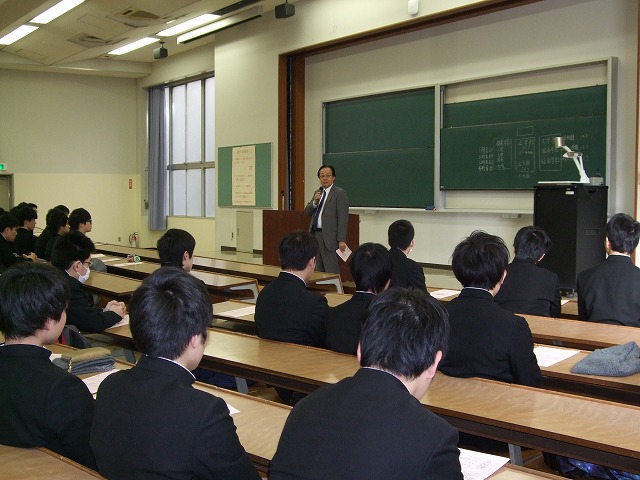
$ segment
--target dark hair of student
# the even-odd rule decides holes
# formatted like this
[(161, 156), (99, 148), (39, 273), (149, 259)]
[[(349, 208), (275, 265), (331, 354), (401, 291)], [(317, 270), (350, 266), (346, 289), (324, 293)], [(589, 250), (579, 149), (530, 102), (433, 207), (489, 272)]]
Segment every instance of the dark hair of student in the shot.
[(361, 366), (378, 368), (409, 379), (415, 378), (434, 363), (437, 351), (446, 354), (448, 343), (449, 329), (448, 314), (440, 303), (424, 292), (414, 289), (392, 288), (376, 296), (367, 309), (360, 337)]
[(6, 213), (0, 216), (0, 232), (3, 232), (7, 228), (12, 228), (16, 227), (21, 226), (17, 218), (9, 213)]
[(606, 228), (606, 236), (609, 240), (612, 250), (621, 253), (632, 254), (638, 244), (640, 236), (640, 223), (627, 214), (619, 213), (612, 216), (608, 222)]
[(28, 206), (35, 210), (37, 210), (38, 206), (34, 203), (27, 203)]
[(60, 228), (65, 226), (68, 222), (68, 218), (67, 214), (57, 208), (49, 210), (46, 216), (46, 225), (52, 232), (57, 233)]
[(133, 294), (129, 304), (130, 326), (133, 339), (137, 350), (150, 356), (167, 358), (173, 360), (183, 354), (191, 338), (195, 335), (202, 335), (202, 342), (207, 339), (207, 329), (210, 325), (213, 317), (212, 305), (208, 291), (203, 282), (180, 269), (172, 267), (158, 269), (145, 279), (141, 285)]
[(537, 262), (541, 256), (547, 253), (552, 248), (552, 241), (543, 229), (533, 226), (527, 226), (521, 228), (516, 234), (514, 241), (515, 258), (520, 259), (531, 259)]
[(166, 231), (157, 242), (157, 248), (161, 264), (164, 266), (173, 266), (181, 269), (183, 265), (183, 255), (185, 251), (192, 258), (196, 243), (195, 239), (188, 231), (173, 228)]
[(60, 204), (55, 207), (52, 208), (60, 210), (63, 212), (68, 216), (70, 212), (69, 208), (64, 205)]
[(53, 266), (66, 270), (76, 261), (84, 262), (90, 257), (91, 253), (95, 251), (95, 246), (91, 239), (78, 231), (71, 231), (71, 232), (63, 234), (54, 239), (51, 256), (51, 262)]
[(388, 242), (391, 248), (397, 248), (401, 250), (407, 249), (414, 238), (415, 233), (413, 225), (408, 220), (396, 220), (388, 227)]
[(26, 221), (31, 221), (38, 218), (37, 212), (29, 206), (24, 206), (19, 209), (18, 214), (16, 217), (20, 225), (23, 226)]
[(38, 330), (43, 328), (46, 320), (50, 318), (59, 321), (69, 302), (69, 285), (61, 272), (43, 263), (29, 262), (21, 262), (4, 271), (0, 277), (0, 329), (7, 339), (14, 340), (31, 336)]
[(322, 169), (329, 168), (331, 171), (333, 177), (337, 176), (336, 175), (334, 166), (330, 165), (321, 165), (318, 170), (317, 173), (318, 178), (320, 177), (320, 173)]
[(490, 290), (500, 281), (509, 261), (509, 252), (504, 242), (501, 238), (482, 231), (475, 231), (456, 246), (452, 256), (452, 265), (454, 274), (463, 287), (475, 287)]
[(279, 256), (282, 270), (291, 270), (300, 271), (305, 269), (310, 259), (317, 256), (319, 248), (316, 240), (308, 231), (293, 231), (281, 239), (279, 246)]
[(68, 218), (70, 227), (73, 230), (78, 230), (81, 223), (86, 223), (92, 220), (91, 214), (87, 210), (83, 208), (78, 208), (73, 210), (70, 214)]
[(356, 285), (356, 289), (360, 291), (372, 291), (376, 293), (382, 292), (390, 279), (392, 271), (391, 257), (389, 252), (383, 245), (376, 243), (369, 242), (360, 245), (353, 255), (350, 266), (351, 273)]

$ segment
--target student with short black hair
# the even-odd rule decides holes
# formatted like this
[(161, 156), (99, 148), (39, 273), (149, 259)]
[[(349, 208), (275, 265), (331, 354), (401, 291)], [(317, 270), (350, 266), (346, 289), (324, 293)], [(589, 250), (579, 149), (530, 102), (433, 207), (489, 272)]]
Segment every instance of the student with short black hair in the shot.
[(31, 253), (27, 255), (17, 255), (13, 250), (12, 246), (17, 236), (18, 232), (19, 221), (11, 214), (6, 213), (0, 217), (0, 270), (6, 269), (15, 264), (26, 261), (32, 261), (36, 259), (35, 253)]
[(69, 215), (69, 225), (71, 230), (79, 231), (84, 234), (91, 232), (92, 228), (92, 218), (90, 213), (86, 209), (82, 208), (77, 208), (72, 211)]
[(541, 374), (533, 349), (533, 338), (526, 320), (498, 306), (493, 300), (505, 278), (509, 255), (508, 249), (501, 238), (481, 231), (475, 231), (456, 246), (452, 256), (453, 272), (463, 288), (459, 296), (447, 304), (451, 328), (449, 353), (440, 365), (440, 370), (446, 374), (457, 377), (478, 377), (530, 386), (540, 386)]
[(70, 299), (67, 311), (67, 322), (84, 332), (95, 333), (101, 332), (119, 322), (126, 313), (126, 308), (124, 303), (112, 300), (103, 309), (93, 306), (82, 286), (90, 276), (91, 254), (95, 249), (93, 242), (83, 234), (77, 231), (73, 231), (57, 237), (54, 243), (51, 260), (52, 265), (64, 272), (70, 288)]
[(53, 208), (48, 211), (46, 217), (46, 227), (37, 238), (35, 245), (35, 252), (38, 257), (45, 260), (50, 261), (51, 257), (51, 250), (53, 247), (52, 239), (63, 233), (65, 233), (69, 230), (68, 223), (68, 216), (64, 212), (57, 208)]
[(376, 295), (385, 290), (389, 285), (392, 269), (390, 254), (382, 244), (368, 242), (361, 245), (352, 255), (350, 266), (351, 273), (356, 285), (356, 291), (350, 299), (340, 305), (329, 308), (325, 322), (326, 338), (326, 344), (328, 348), (334, 351), (356, 355), (361, 328), (361, 324), (368, 306)]
[(507, 275), (499, 291), (495, 296), (495, 300), (501, 307), (518, 314), (527, 314), (551, 317), (559, 317), (561, 309), (561, 302), (558, 275), (538, 265), (552, 246), (552, 241), (543, 229), (533, 226), (527, 226), (521, 228), (517, 233), (514, 240), (515, 257), (512, 263), (507, 266)]
[(616, 323), (640, 328), (640, 270), (635, 266), (631, 257), (637, 246), (640, 236), (640, 223), (628, 215), (619, 213), (611, 217), (607, 224), (605, 234), (605, 250), (608, 256), (606, 260), (598, 265), (582, 272), (578, 275), (577, 282), (579, 319), (595, 322)]
[(195, 379), (190, 372), (200, 363), (207, 340), (207, 330), (213, 316), (209, 294), (203, 282), (177, 268), (167, 267), (158, 270), (144, 280), (132, 296), (130, 304), (130, 327), (136, 349), (144, 354), (135, 367), (110, 375), (99, 387), (91, 436), (91, 443), (100, 473), (110, 479), (165, 477), (170, 473), (171, 478), (220, 478), (256, 480), (260, 478), (238, 439), (235, 427), (225, 402), (211, 394), (194, 389), (192, 385)]
[(5, 343), (0, 346), (0, 444), (18, 447), (44, 447), (91, 468), (96, 469), (94, 457), (89, 444), (89, 437), (94, 405), (92, 396), (83, 382), (77, 377), (54, 365), (49, 359), (51, 352), (42, 346), (56, 342), (67, 321), (65, 311), (69, 298), (69, 288), (61, 273), (46, 264), (29, 262), (11, 267), (0, 276), (0, 329), (5, 337)]
[(421, 290), (388, 289), (373, 299), (362, 328), (358, 356), (361, 367), (354, 376), (320, 388), (299, 402), (289, 415), (279, 441), (269, 475), (270, 480), (295, 480), (435, 479), (462, 480), (456, 429), (424, 407), (420, 402), (436, 373), (438, 364), (447, 351), (448, 325), (446, 312), (440, 304)]
[(14, 242), (14, 250), (17, 255), (27, 255), (31, 253), (35, 253), (35, 247), (36, 237), (33, 232), (35, 228), (38, 216), (36, 211), (25, 203), (18, 211), (17, 219), (20, 225), (19, 225), (16, 238)]
[(391, 248), (389, 250), (391, 255), (392, 267), (392, 273), (390, 287), (416, 288), (420, 290), (427, 291), (425, 276), (422, 267), (416, 262), (408, 257), (414, 245), (414, 237), (415, 233), (413, 225), (408, 220), (396, 220), (388, 227), (388, 242)]
[(173, 228), (166, 231), (157, 242), (157, 248), (160, 260), (161, 266), (172, 266), (183, 269), (188, 272), (191, 271), (193, 264), (193, 253), (195, 249), (196, 242), (194, 237), (188, 231)]

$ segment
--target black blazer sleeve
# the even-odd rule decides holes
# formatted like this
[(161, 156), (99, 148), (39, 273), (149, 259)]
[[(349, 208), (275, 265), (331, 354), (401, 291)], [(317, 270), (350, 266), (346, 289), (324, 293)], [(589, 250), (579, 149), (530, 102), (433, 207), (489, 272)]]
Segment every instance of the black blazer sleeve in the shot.
[(100, 308), (91, 306), (87, 297), (81, 286), (70, 283), (71, 288), (69, 304), (67, 308), (67, 322), (75, 326), (81, 331), (91, 333), (99, 333), (119, 322), (121, 318), (117, 313), (110, 311), (104, 312)]
[(440, 479), (455, 480), (463, 480), (459, 458), (460, 452), (456, 446), (458, 443), (458, 431), (455, 429), (448, 429), (445, 433), (439, 437), (438, 443), (431, 456), (427, 461), (425, 467), (420, 473), (419, 478), (426, 480)]
[(557, 281), (555, 285), (554, 291), (554, 295), (553, 300), (550, 306), (550, 313), (551, 317), (555, 318), (559, 318), (561, 313), (561, 300), (559, 280), (556, 274), (556, 279)]
[(514, 381), (517, 384), (536, 387), (541, 386), (542, 378), (535, 354), (533, 352), (533, 338), (529, 326), (524, 318), (516, 316), (510, 347), (510, 366)]

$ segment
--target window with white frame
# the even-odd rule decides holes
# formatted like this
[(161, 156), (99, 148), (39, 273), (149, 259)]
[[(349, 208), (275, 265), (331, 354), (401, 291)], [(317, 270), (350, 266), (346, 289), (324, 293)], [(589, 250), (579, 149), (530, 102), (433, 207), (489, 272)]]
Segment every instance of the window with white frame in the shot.
[(169, 213), (174, 216), (205, 217), (215, 217), (215, 209), (215, 77), (213, 76), (167, 87), (166, 118), (166, 132), (168, 159), (168, 180), (170, 192)]

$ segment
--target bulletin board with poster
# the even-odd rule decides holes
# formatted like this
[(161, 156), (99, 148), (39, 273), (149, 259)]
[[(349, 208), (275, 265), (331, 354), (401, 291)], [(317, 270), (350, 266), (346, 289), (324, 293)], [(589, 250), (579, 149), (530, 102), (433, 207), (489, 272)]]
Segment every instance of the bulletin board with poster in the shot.
[(218, 181), (218, 205), (222, 207), (242, 207), (271, 208), (271, 157), (272, 143), (264, 143), (222, 147), (218, 149), (217, 169)]

